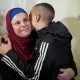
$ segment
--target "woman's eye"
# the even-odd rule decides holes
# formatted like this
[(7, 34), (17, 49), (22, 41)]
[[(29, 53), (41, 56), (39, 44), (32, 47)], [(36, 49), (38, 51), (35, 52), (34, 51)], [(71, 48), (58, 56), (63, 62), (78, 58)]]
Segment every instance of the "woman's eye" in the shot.
[(29, 20), (25, 18), (24, 21), (25, 22), (27, 22)]
[(20, 22), (18, 21), (14, 24), (20, 24)]

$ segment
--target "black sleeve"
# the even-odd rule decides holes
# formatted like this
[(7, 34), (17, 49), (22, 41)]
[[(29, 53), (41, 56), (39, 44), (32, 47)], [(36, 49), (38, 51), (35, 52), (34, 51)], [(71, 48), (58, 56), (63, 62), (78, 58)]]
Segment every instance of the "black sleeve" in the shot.
[[(3, 56), (0, 54), (0, 64), (1, 62), (1, 60)], [(1, 74), (1, 70), (0, 72)], [(0, 65), (1, 67), (1, 64)]]
[(12, 50), (11, 50), (7, 52), (7, 54), (2, 57), (1, 61), (2, 61), (8, 66), (15, 70), (17, 72), (18, 72), (19, 75), (26, 79), (27, 78), (29, 78), (33, 76), (34, 74), (34, 66), (33, 68), (34, 64), (33, 62), (29, 62), (21, 60), (17, 54)]
[(0, 54), (0, 62), (3, 56)]
[(77, 74), (77, 70), (76, 65), (74, 61), (74, 60), (71, 49), (71, 43), (68, 43), (64, 45), (59, 43), (60, 42), (56, 42), (55, 49), (56, 47), (56, 66), (60, 67), (59, 68), (63, 67), (64, 68), (68, 68), (66, 67), (70, 68), (69, 67), (73, 69), (75, 73), (75, 77)]
[[(55, 40), (56, 41), (53, 41), (50, 45), (50, 49), (49, 47), (50, 51), (49, 49), (50, 53), (52, 53), (52, 54), (54, 57), (54, 64), (56, 71), (60, 71), (58, 70), (61, 68), (72, 68), (74, 70), (75, 74), (76, 77), (77, 73), (77, 70), (76, 65), (74, 61), (71, 49), (71, 43), (65, 44), (66, 45), (59, 43), (59, 42)], [(56, 72), (58, 73), (60, 72)], [(53, 55), (53, 54), (54, 54), (55, 55)]]

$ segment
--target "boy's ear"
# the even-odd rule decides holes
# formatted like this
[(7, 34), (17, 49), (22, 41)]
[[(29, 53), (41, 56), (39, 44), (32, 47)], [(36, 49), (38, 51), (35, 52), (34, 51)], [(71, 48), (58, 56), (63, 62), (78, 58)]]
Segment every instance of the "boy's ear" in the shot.
[(40, 14), (36, 14), (36, 19), (37, 23), (39, 20), (40, 22), (41, 16)]

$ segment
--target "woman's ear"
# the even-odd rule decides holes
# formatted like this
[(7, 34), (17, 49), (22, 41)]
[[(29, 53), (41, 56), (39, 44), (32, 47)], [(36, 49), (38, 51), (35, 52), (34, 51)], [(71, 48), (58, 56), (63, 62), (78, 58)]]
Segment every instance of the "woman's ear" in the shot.
[(40, 14), (36, 14), (36, 21), (39, 22), (41, 18), (41, 15)]

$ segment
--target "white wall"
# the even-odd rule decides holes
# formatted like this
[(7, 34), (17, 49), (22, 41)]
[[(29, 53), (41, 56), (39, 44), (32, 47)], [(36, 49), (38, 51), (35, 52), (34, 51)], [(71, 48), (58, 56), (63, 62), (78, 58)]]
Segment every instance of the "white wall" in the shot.
[[(74, 17), (72, 16), (76, 17), (78, 15), (77, 12), (77, 1), (75, 0), (59, 0), (61, 1), (57, 0), (35, 0), (35, 3), (34, 4), (42, 2), (46, 2), (51, 4), (54, 8), (56, 12), (55, 20), (60, 20), (66, 17)], [(31, 2), (33, 0), (29, 1), (31, 0), (28, 1)]]
[(55, 20), (60, 20), (66, 17), (73, 17), (74, 15), (74, 17), (78, 16), (78, 13), (80, 10), (78, 10), (78, 6), (76, 5), (79, 5), (80, 1), (80, 0), (76, 1), (78, 0), (59, 0), (61, 1), (57, 0), (6, 0), (8, 1), (4, 0), (0, 0), (0, 9), (1, 9), (5, 10), (5, 12), (11, 8), (14, 7), (21, 7), (28, 11), (29, 12), (32, 6), (33, 6), (38, 3), (42, 2), (46, 2), (51, 4), (55, 9), (56, 13)]

